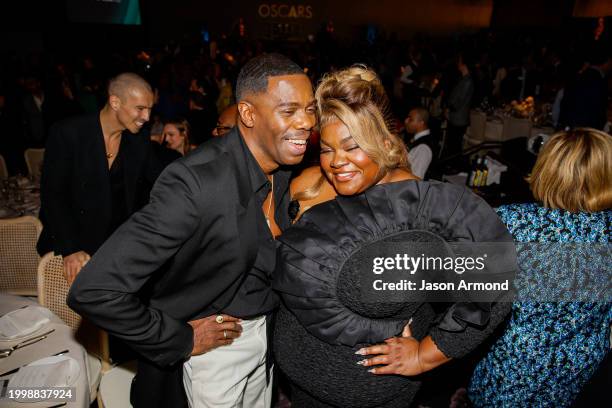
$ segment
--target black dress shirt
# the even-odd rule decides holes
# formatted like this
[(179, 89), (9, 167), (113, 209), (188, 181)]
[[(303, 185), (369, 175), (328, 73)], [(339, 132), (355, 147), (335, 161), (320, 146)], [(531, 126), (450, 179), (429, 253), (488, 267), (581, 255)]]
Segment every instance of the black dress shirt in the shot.
[[(258, 234), (257, 235), (258, 250), (254, 266), (247, 274), (242, 282), (237, 282), (239, 286), (235, 296), (227, 307), (223, 309), (223, 313), (242, 318), (251, 318), (264, 315), (270, 312), (278, 306), (279, 299), (277, 295), (271, 288), (271, 277), (276, 265), (276, 243), (268, 226), (263, 211), (258, 212), (256, 221)], [(244, 146), (244, 155), (255, 200), (259, 208), (262, 208), (263, 204), (271, 189), (272, 185), (248, 149)], [(288, 188), (290, 172), (283, 170), (279, 170), (274, 175), (274, 202), (279, 204)], [(281, 221), (285, 218), (278, 214), (281, 220), (277, 220), (279, 227), (283, 230), (289, 226)], [(278, 211), (274, 211), (276, 219)]]

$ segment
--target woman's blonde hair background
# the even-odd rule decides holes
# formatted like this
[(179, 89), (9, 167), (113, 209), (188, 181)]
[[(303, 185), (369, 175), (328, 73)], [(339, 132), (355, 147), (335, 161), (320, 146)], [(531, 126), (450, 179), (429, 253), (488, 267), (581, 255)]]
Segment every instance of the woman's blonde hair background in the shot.
[(397, 135), (388, 99), (383, 86), (375, 72), (363, 65), (355, 65), (348, 68), (325, 75), (319, 84), (315, 93), (319, 117), (319, 123), (320, 129), (332, 122), (339, 120), (346, 126), (354, 140), (367, 155), (384, 171), (399, 167), (408, 167), (407, 151), (403, 143)]
[(169, 124), (174, 125), (182, 136), (184, 137), (184, 141), (183, 152), (184, 154), (188, 153), (191, 149), (190, 140), (191, 131), (191, 127), (188, 121), (181, 117), (174, 117), (176, 118), (171, 118), (164, 121), (164, 125)]
[(578, 128), (570, 131), (555, 134), (543, 147), (533, 168), (531, 175), (528, 179), (533, 196), (546, 207), (567, 210), (571, 212), (594, 212), (612, 208), (612, 136), (598, 130), (589, 128)]

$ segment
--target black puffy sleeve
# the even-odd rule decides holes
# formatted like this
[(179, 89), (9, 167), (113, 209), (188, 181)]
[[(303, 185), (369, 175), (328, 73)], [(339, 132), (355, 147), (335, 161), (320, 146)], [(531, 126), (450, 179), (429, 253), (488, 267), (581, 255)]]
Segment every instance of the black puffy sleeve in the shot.
[[(272, 285), (280, 294), (286, 306), (312, 335), (328, 343), (353, 346), (359, 343), (375, 343), (400, 334), (411, 313), (420, 306), (407, 296), (402, 314), (397, 307), (394, 313), (384, 315), (364, 313), (365, 308), (355, 307), (355, 290), (347, 299), (346, 280), (341, 275), (347, 272), (346, 263), (361, 249), (375, 242), (402, 231), (425, 230), (451, 241), (512, 241), (511, 237), (493, 210), (483, 201), (464, 188), (439, 182), (407, 181), (374, 186), (358, 196), (342, 197), (316, 206), (305, 212), (298, 222), (280, 237), (277, 267)], [(441, 315), (429, 332), (441, 351), (450, 357), (459, 357), (475, 347), (487, 336), (509, 311), (509, 303), (473, 302), (457, 302)]]

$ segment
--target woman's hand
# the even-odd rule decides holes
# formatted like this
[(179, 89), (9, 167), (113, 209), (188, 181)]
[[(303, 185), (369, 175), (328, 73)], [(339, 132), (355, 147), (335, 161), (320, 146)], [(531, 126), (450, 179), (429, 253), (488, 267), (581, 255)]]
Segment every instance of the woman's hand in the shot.
[(395, 374), (407, 376), (413, 376), (418, 375), (426, 371), (423, 367), (419, 359), (419, 354), (420, 342), (413, 337), (408, 323), (405, 327), (401, 337), (395, 337), (386, 339), (384, 344), (380, 344), (365, 348), (360, 349), (356, 354), (365, 355), (371, 355), (375, 354), (377, 356), (363, 360), (357, 363), (366, 367), (378, 365), (383, 365), (383, 367), (374, 368), (369, 371), (375, 374)]
[(437, 347), (429, 335), (420, 342), (413, 337), (408, 323), (403, 330), (402, 337), (395, 337), (387, 339), (384, 344), (375, 345), (358, 350), (355, 354), (366, 355), (377, 355), (374, 357), (363, 360), (357, 363), (366, 367), (378, 365), (383, 366), (368, 370), (374, 374), (394, 374), (408, 376), (413, 376), (421, 374), (434, 368), (450, 360)]

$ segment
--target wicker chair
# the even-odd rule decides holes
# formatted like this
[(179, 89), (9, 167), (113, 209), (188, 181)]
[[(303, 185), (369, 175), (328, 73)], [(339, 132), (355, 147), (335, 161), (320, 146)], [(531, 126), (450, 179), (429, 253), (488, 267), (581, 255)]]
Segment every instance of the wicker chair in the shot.
[(3, 156), (1, 154), (0, 157), (0, 180), (8, 178), (9, 175), (5, 160)]
[(43, 148), (36, 149), (30, 148), (25, 150), (24, 155), (25, 161), (27, 165), (29, 175), (36, 180), (40, 180), (40, 178), (44, 156), (45, 149)]
[(0, 292), (8, 293), (16, 295), (37, 296), (36, 272), (40, 258), (36, 250), (36, 243), (43, 227), (37, 218), (30, 216), (0, 220)]
[[(109, 355), (108, 336), (106, 332), (89, 323), (67, 306), (66, 299), (69, 289), (63, 270), (63, 260), (61, 256), (54, 256), (51, 252), (44, 255), (38, 266), (38, 297), (39, 303), (50, 310), (67, 324), (74, 332), (75, 338), (88, 351), (88, 371), (91, 402), (99, 396), (98, 389), (101, 379), (104, 373), (111, 370)], [(102, 401), (98, 398), (99, 406)]]
[(63, 267), (63, 260), (61, 256), (55, 256), (50, 252), (45, 255), (41, 260), (38, 266), (38, 297), (39, 303), (50, 310), (61, 319), (76, 333), (82, 322), (82, 317), (67, 306), (66, 299), (69, 288), (64, 276)]

